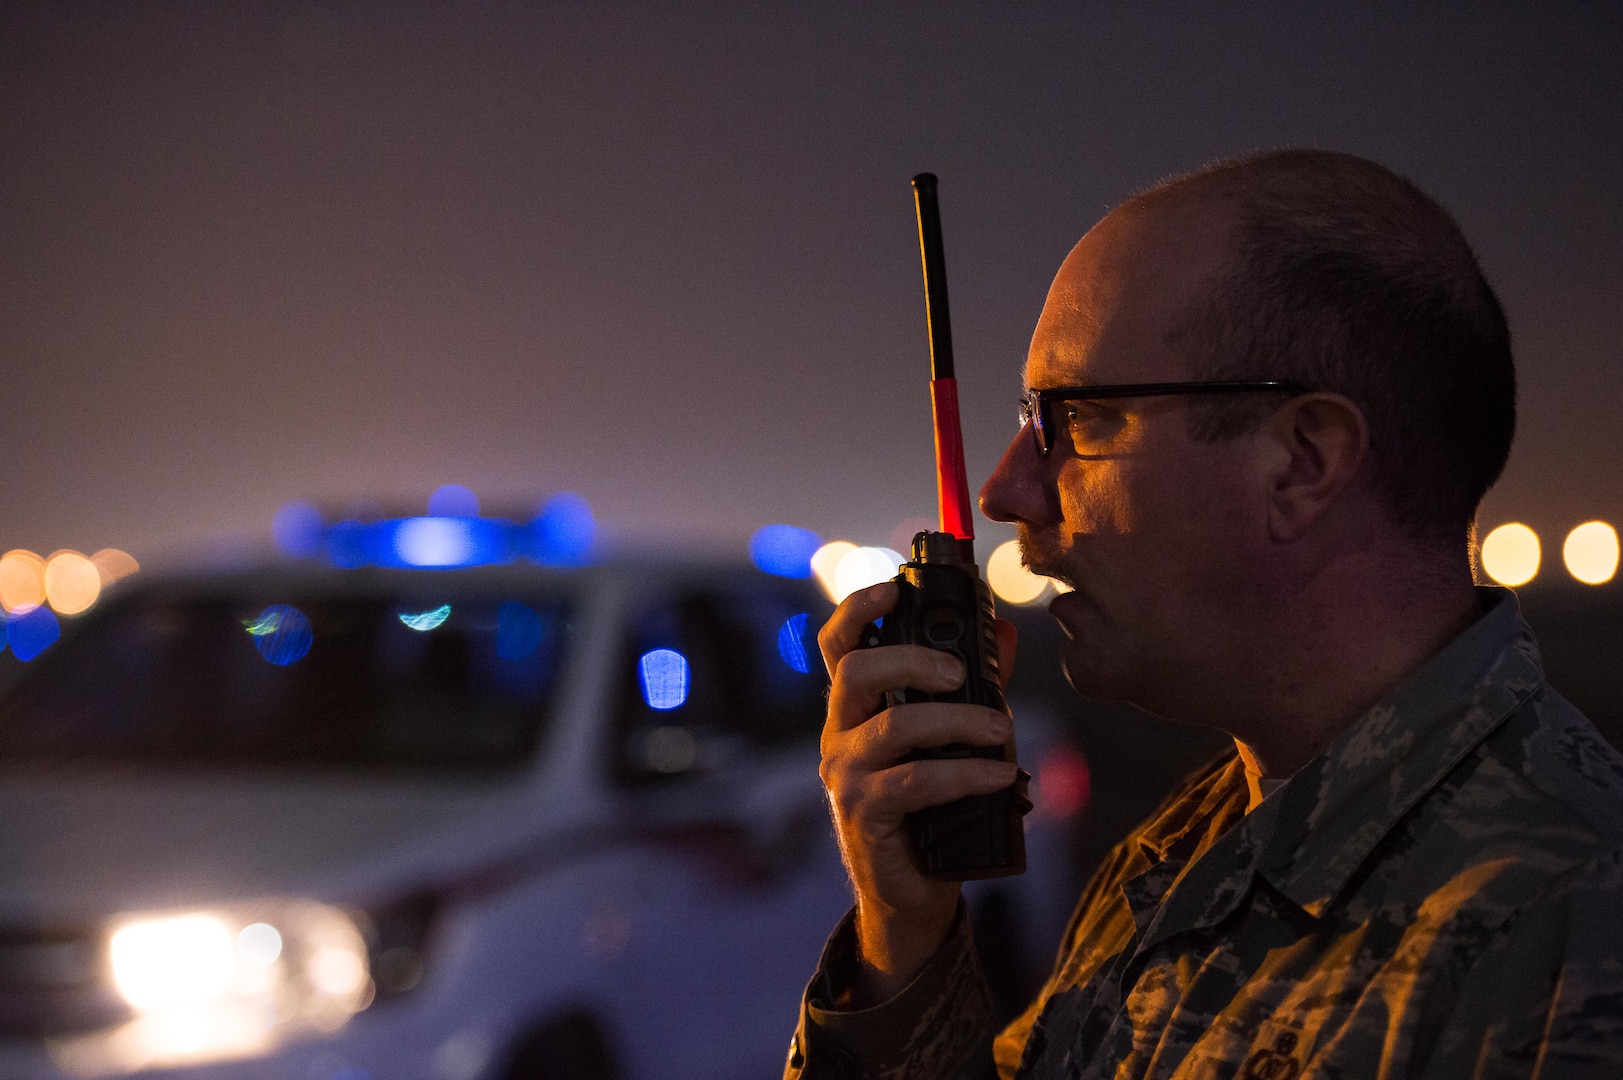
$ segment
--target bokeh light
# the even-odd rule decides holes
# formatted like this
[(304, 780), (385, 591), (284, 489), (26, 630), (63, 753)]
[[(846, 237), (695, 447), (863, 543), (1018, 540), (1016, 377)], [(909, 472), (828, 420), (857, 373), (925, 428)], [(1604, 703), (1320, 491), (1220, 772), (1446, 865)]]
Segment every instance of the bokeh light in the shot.
[(524, 659), (534, 653), (546, 638), (547, 625), (542, 616), (532, 608), (518, 601), (508, 601), (499, 606), (496, 639), (497, 654), (502, 659), (511, 661)]
[(1023, 565), (1017, 541), (1011, 540), (996, 547), (986, 561), (987, 582), (998, 597), (1016, 605), (1030, 604), (1039, 600), (1049, 589), (1050, 579), (1032, 573)]
[(311, 503), (299, 500), (294, 500), (283, 504), (273, 517), (272, 530), (277, 547), (285, 555), (297, 558), (310, 557), (320, 554), (325, 540), (325, 521), (320, 511)]
[(790, 617), (781, 627), (777, 637), (777, 644), (779, 655), (790, 668), (802, 674), (809, 674), (811, 670), (810, 660), (804, 639), (809, 622), (809, 613), (799, 613)]
[(103, 588), (136, 572), (140, 569), (139, 563), (129, 554), (119, 549), (103, 548), (90, 556), (90, 560), (96, 567), (100, 575)]
[(857, 546), (847, 541), (837, 540), (823, 545), (811, 556), (810, 564), (813, 572), (827, 596), (837, 602), (841, 597), (836, 596), (836, 572), (840, 563), (847, 554), (856, 550)]
[(333, 945), (324, 945), (313, 950), (305, 964), (305, 973), (311, 984), (326, 995), (337, 997), (347, 996), (360, 992), (367, 979), (364, 957), (352, 948)]
[(403, 519), (394, 530), (391, 547), (394, 554), (409, 567), (452, 567), (465, 565), (472, 561), (475, 551), (475, 541), (468, 522), (458, 517), (439, 516)]
[(27, 612), (46, 603), (45, 575), (45, 560), (33, 552), (17, 549), (0, 556), (0, 605), (7, 613)]
[(268, 923), (256, 922), (242, 928), (237, 935), (237, 953), (245, 962), (254, 967), (267, 968), (277, 960), (283, 949), (283, 940), (279, 931)]
[[(358, 555), (363, 561), (391, 567), (437, 569), (506, 563), (512, 560), (514, 543), (512, 524), (502, 519), (471, 517), (411, 517), (381, 521), (362, 526), (365, 533)], [(341, 528), (335, 527), (332, 535), (337, 535)]]
[(9, 645), (17, 659), (26, 662), (35, 658), (60, 637), (60, 626), (53, 612), (41, 604), (25, 611), (13, 613), (6, 617)]
[(845, 554), (834, 571), (834, 599), (838, 603), (854, 592), (893, 578), (904, 558), (893, 549), (877, 547), (860, 547)]
[(562, 492), (547, 500), (531, 523), (534, 560), (546, 566), (581, 566), (590, 562), (596, 535), (595, 517), (588, 501), (575, 492)]
[(89, 609), (98, 599), (101, 589), (101, 576), (94, 563), (87, 557), (75, 551), (58, 551), (47, 560), (44, 573), (44, 582), (48, 603), (58, 614), (75, 615)]
[(1563, 560), (1570, 574), (1577, 580), (1586, 584), (1597, 585), (1609, 582), (1615, 575), (1619, 565), (1620, 549), (1618, 533), (1610, 524), (1596, 520), (1579, 525), (1570, 532), (1563, 546)]
[(687, 659), (679, 652), (669, 649), (655, 649), (643, 654), (638, 660), (638, 675), (643, 698), (651, 708), (661, 711), (675, 709), (687, 700), (689, 683), (689, 667)]
[(289, 605), (274, 605), (261, 612), (257, 619), (245, 624), (245, 628), (252, 637), (256, 648), (264, 659), (277, 666), (290, 666), (306, 656), (313, 645), (313, 630), (309, 619), (304, 613)]
[(231, 981), (235, 952), (231, 934), (220, 918), (197, 914), (138, 922), (122, 928), (112, 935), (109, 948), (113, 979), (122, 996), (139, 1011), (198, 1002), (225, 995)]
[(1038, 816), (1060, 819), (1069, 818), (1084, 811), (1091, 800), (1091, 773), (1087, 759), (1079, 751), (1060, 745), (1048, 751), (1039, 762), (1031, 782), (1031, 797)]
[(1538, 537), (1532, 529), (1522, 523), (1508, 523), (1493, 529), (1481, 543), (1480, 557), (1483, 570), (1493, 581), (1506, 586), (1519, 586), (1532, 580), (1538, 572), (1541, 555)]
[(427, 515), (433, 517), (478, 517), (480, 513), (480, 503), (476, 494), (468, 487), (458, 484), (446, 484), (436, 489), (429, 497), (427, 504)]
[(371, 561), (373, 532), (367, 525), (357, 520), (346, 520), (336, 523), (328, 532), (326, 538), (327, 556), (336, 567), (347, 569), (359, 568)]
[(444, 604), (436, 608), (420, 612), (397, 612), (397, 618), (405, 626), (413, 631), (426, 632), (435, 629), (444, 623), (453, 610), (450, 604)]
[(821, 538), (812, 531), (787, 524), (771, 524), (762, 527), (753, 534), (749, 546), (752, 561), (756, 567), (766, 573), (788, 578), (803, 579), (813, 574), (811, 560), (822, 544)]

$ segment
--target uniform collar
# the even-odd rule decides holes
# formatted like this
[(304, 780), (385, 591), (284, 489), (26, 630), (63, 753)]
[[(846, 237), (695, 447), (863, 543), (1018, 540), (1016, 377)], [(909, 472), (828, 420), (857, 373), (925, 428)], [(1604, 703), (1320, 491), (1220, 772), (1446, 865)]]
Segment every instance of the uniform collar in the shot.
[(1243, 766), (1235, 754), (1230, 751), (1210, 763), (1201, 774), (1188, 780), (1190, 795), (1172, 801), (1141, 828), (1136, 841), (1152, 864), (1174, 859), (1181, 862), (1208, 845), (1214, 833), (1220, 834), (1244, 815), (1247, 797)]
[(1346, 730), (1321, 755), (1306, 765), (1239, 826), (1256, 843), (1256, 871), (1310, 915), (1321, 916), (1383, 836), (1545, 682), (1536, 641), (1523, 621), (1514, 595), (1503, 588), (1478, 588), (1484, 612), (1478, 620)]

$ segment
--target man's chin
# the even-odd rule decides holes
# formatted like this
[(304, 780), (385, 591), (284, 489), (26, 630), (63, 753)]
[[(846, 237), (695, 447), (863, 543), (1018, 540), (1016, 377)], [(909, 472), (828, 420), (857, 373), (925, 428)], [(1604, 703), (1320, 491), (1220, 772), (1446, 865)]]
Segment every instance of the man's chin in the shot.
[(1066, 679), (1076, 693), (1087, 700), (1098, 702), (1115, 702), (1123, 700), (1120, 690), (1098, 668), (1096, 655), (1087, 651), (1085, 646), (1073, 639), (1063, 651), (1062, 666)]
[(1058, 595), (1048, 605), (1049, 612), (1067, 636), (1062, 652), (1062, 664), (1067, 680), (1078, 694), (1090, 700), (1101, 702), (1118, 702), (1127, 700), (1128, 687), (1124, 685), (1119, 672), (1111, 672), (1107, 659), (1113, 651), (1101, 646), (1096, 621), (1087, 619), (1088, 603), (1080, 594), (1072, 592)]
[(1069, 637), (1076, 639), (1080, 630), (1079, 622), (1084, 606), (1083, 596), (1073, 590), (1057, 594), (1048, 604), (1048, 611)]

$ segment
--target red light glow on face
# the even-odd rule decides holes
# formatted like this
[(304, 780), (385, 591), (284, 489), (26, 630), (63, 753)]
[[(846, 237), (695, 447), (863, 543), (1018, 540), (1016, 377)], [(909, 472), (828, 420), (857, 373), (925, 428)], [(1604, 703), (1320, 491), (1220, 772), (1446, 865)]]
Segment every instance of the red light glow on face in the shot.
[(1091, 797), (1091, 775), (1087, 759), (1077, 750), (1061, 747), (1049, 751), (1038, 764), (1033, 783), (1035, 812), (1041, 816), (1063, 819), (1073, 817), (1086, 809)]

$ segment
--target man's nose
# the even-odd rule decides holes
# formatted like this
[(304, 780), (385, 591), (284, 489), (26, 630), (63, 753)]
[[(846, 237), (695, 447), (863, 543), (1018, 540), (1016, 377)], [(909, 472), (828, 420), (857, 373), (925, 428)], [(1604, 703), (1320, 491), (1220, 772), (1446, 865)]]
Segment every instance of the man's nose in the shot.
[(1050, 524), (1058, 520), (1058, 498), (1048, 478), (1045, 459), (1038, 454), (1034, 437), (1028, 425), (1022, 427), (1005, 450), (996, 467), (980, 491), (979, 500), (982, 513), (991, 520), (1039, 525)]

